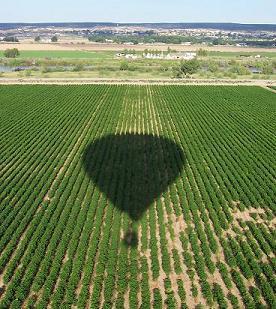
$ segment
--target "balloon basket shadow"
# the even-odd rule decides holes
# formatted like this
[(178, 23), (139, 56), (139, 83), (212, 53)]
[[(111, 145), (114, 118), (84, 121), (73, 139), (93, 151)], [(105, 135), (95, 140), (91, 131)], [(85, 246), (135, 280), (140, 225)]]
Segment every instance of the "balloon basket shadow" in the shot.
[(128, 247), (136, 248), (138, 245), (138, 236), (136, 231), (135, 231), (131, 228), (129, 228), (125, 234), (123, 240), (123, 244)]

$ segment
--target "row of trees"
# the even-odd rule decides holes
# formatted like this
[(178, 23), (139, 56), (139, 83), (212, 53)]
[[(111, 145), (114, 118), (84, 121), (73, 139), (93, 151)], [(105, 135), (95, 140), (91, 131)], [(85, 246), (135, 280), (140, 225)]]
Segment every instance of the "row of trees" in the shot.
[[(8, 37), (4, 37), (3, 40), (5, 42), (16, 43), (20, 42), (19, 41), (17, 37), (9, 36)], [(58, 36), (54, 35), (55, 36), (51, 37), (51, 41), (53, 42), (57, 42), (58, 40)], [(41, 36), (36, 36), (34, 39), (35, 42), (40, 42), (41, 40)]]
[[(51, 42), (55, 43), (58, 42), (58, 36), (54, 35), (55, 36), (51, 37)], [(41, 41), (41, 37), (40, 36), (36, 36), (34, 39), (34, 41), (38, 43), (39, 42)]]

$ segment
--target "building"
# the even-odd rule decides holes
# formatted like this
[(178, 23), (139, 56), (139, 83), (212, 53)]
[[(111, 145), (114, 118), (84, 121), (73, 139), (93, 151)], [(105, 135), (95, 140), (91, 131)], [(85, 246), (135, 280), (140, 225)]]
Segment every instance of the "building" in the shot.
[(196, 58), (197, 54), (193, 52), (184, 52), (186, 53), (182, 53), (168, 54), (165, 58), (165, 59), (176, 60), (191, 60), (195, 58)]

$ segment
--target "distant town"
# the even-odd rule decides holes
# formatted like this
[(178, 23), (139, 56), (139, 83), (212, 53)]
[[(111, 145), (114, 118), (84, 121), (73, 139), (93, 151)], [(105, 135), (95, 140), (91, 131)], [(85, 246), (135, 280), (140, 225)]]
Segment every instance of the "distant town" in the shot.
[(46, 43), (50, 42), (54, 36), (58, 41), (67, 38), (88, 40), (92, 42), (111, 44), (117, 43), (126, 45), (161, 44), (178, 44), (187, 46), (195, 44), (200, 44), (208, 46), (225, 45), (276, 48), (276, 25), (253, 25), (231, 24), (128, 24), (96, 23), (61, 23), (59, 24), (0, 24), (0, 41), (7, 42), (17, 42), (29, 40), (35, 40)]

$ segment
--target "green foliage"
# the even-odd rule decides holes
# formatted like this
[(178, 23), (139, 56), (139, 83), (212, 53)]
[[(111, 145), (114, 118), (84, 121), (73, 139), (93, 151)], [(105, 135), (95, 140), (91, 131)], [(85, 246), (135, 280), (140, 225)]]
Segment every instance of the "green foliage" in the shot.
[(7, 58), (15, 58), (19, 56), (20, 54), (19, 50), (17, 48), (14, 48), (10, 49), (6, 49), (4, 52), (4, 56)]
[(120, 70), (123, 71), (127, 71), (129, 69), (129, 65), (127, 61), (122, 61), (120, 65)]
[(273, 66), (271, 64), (267, 64), (263, 66), (262, 73), (267, 75), (272, 74), (273, 74), (274, 68), (273, 70)]
[[(1, 168), (0, 177), (0, 272), (4, 281), (0, 289), (0, 308), (90, 307), (123, 308), (127, 302), (131, 308), (186, 308), (193, 298), (198, 307), (225, 307), (231, 303), (234, 308), (275, 307), (275, 272), (276, 260), (272, 254), (275, 250), (275, 235), (270, 221), (274, 220), (275, 206), (274, 166), (275, 98), (273, 93), (257, 87), (205, 87), (172, 85), (161, 86), (155, 85), (1, 85), (0, 90), (1, 122), (0, 127)], [(161, 194), (156, 196), (139, 220), (135, 221), (124, 211), (116, 206), (120, 201), (129, 211), (131, 187), (139, 189), (145, 170), (141, 167), (135, 172), (121, 172), (122, 184), (114, 181), (114, 171), (103, 162), (112, 161), (120, 166), (120, 162), (133, 163), (134, 153), (130, 151), (120, 154), (117, 143), (110, 150), (105, 143), (98, 146), (93, 154), (97, 179), (105, 183), (107, 192), (116, 192), (114, 200), (109, 199), (89, 177), (82, 164), (85, 148), (92, 142), (111, 133), (122, 134), (127, 131), (164, 136), (179, 144), (185, 155), (185, 164), (181, 173)], [(153, 167), (146, 181), (146, 188), (155, 192), (171, 171), (178, 171), (181, 161), (180, 154), (173, 151), (160, 139), (155, 139), (156, 146), (145, 151), (151, 151), (163, 160), (159, 163), (151, 162)], [(263, 211), (256, 222), (251, 216), (249, 221), (241, 220), (244, 211), (253, 212), (252, 205)], [(129, 231), (136, 235), (135, 242), (126, 244), (124, 234)], [(161, 175), (160, 164), (165, 167), (166, 175)], [(214, 280), (219, 274), (224, 282)]]
[(58, 42), (58, 37), (56, 35), (51, 38), (51, 42), (55, 43)]
[(250, 73), (250, 71), (245, 66), (239, 65), (236, 65), (232, 66), (229, 70), (229, 72), (240, 75), (249, 75)]
[(230, 301), (231, 304), (234, 309), (239, 309), (240, 307), (240, 305), (237, 297), (234, 295), (230, 293), (229, 292), (228, 296), (227, 296)]
[(18, 38), (13, 36), (7, 36), (3, 38), (3, 41), (6, 42), (16, 43), (19, 42)]
[(213, 287), (213, 293), (214, 297), (216, 300), (219, 306), (219, 308), (224, 309), (228, 308), (228, 306), (224, 296), (224, 294), (221, 287), (220, 288), (219, 284), (215, 283)]
[(160, 309), (158, 308), (162, 308), (162, 297), (160, 292), (159, 289), (154, 289), (153, 292), (154, 301), (153, 304), (153, 308)]
[(208, 51), (204, 49), (200, 48), (201, 49), (197, 50), (197, 55), (201, 57), (205, 57), (208, 56)]
[(74, 72), (79, 72), (84, 70), (84, 66), (81, 64), (77, 64), (73, 69)]
[(180, 65), (176, 67), (174, 67), (174, 77), (179, 78), (186, 77), (195, 73), (196, 73), (199, 67), (199, 62), (197, 59), (193, 59), (191, 60), (187, 60), (181, 61)]

